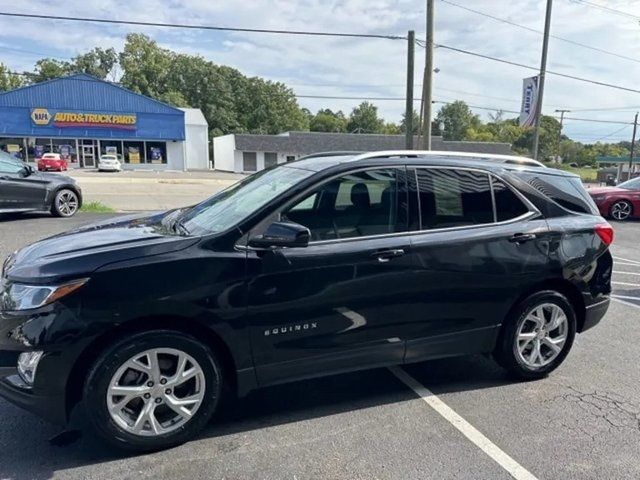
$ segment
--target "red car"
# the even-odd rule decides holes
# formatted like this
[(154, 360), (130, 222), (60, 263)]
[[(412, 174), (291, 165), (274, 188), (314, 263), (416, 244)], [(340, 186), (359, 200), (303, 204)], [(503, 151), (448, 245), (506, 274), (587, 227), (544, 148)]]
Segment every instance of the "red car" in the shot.
[(46, 153), (41, 156), (37, 161), (37, 167), (39, 171), (47, 171), (51, 170), (56, 171), (64, 171), (68, 170), (68, 164), (66, 160), (62, 158), (60, 154), (54, 153)]
[(640, 218), (640, 177), (621, 183), (615, 187), (600, 187), (587, 189), (596, 204), (602, 216), (611, 218), (621, 221), (631, 218)]

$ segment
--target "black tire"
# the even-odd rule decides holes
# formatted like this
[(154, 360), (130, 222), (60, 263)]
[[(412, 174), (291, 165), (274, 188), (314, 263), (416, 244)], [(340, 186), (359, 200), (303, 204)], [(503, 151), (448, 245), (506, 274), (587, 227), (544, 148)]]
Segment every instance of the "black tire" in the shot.
[[(619, 200), (613, 204), (610, 208), (609, 213), (609, 217), (617, 221), (624, 221), (628, 219), (633, 216), (633, 205), (629, 201), (625, 200)], [(613, 210), (617, 207), (622, 207), (623, 211), (628, 213), (622, 218), (616, 218), (616, 215)], [(618, 212), (617, 216), (620, 217), (620, 215)]]
[[(60, 188), (55, 194), (51, 206), (51, 212), (54, 216), (61, 217), (72, 217), (80, 209), (80, 199), (78, 193), (74, 190), (70, 188)], [(64, 199), (63, 203), (60, 199)]]
[[(213, 351), (193, 337), (184, 333), (168, 330), (154, 330), (133, 335), (118, 341), (105, 351), (92, 367), (85, 381), (83, 394), (90, 422), (97, 434), (109, 443), (121, 449), (139, 452), (157, 451), (179, 445), (193, 438), (209, 421), (218, 408), (223, 384), (222, 368)], [(196, 360), (204, 373), (205, 383), (205, 397), (196, 412), (179, 428), (169, 433), (152, 436), (143, 436), (130, 433), (116, 423), (109, 413), (107, 403), (107, 392), (112, 378), (123, 364), (137, 354), (153, 348), (167, 348), (179, 350)]]
[[(517, 378), (525, 380), (532, 380), (544, 378), (562, 363), (571, 349), (576, 334), (576, 315), (572, 305), (565, 296), (556, 291), (549, 290), (538, 292), (528, 297), (515, 307), (504, 322), (499, 340), (494, 353), (495, 360)], [(566, 316), (568, 325), (565, 342), (560, 352), (551, 362), (546, 365), (535, 368), (525, 363), (518, 352), (518, 343), (516, 339), (520, 327), (529, 313), (541, 304), (552, 304), (560, 307)]]

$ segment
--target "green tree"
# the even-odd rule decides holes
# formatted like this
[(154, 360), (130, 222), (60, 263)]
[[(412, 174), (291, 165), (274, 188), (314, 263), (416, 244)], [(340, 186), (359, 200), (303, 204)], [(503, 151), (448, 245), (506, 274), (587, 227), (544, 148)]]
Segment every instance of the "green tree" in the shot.
[[(412, 112), (412, 131), (413, 135), (417, 135), (420, 127), (421, 120), (419, 114), (414, 109)], [(400, 124), (400, 129), (401, 133), (406, 133), (406, 112), (403, 112), (402, 117)]]
[(23, 78), (19, 75), (12, 73), (4, 64), (0, 63), (0, 91), (6, 91), (15, 89), (24, 86), (25, 82)]
[(25, 72), (25, 75), (30, 83), (37, 83), (61, 77), (71, 73), (71, 66), (69, 62), (59, 60), (50, 58), (44, 58), (37, 61), (33, 72)]
[(436, 122), (442, 125), (442, 132), (444, 140), (463, 140), (468, 129), (478, 129), (481, 123), (479, 117), (473, 113), (465, 102), (461, 101), (455, 101), (442, 107), (439, 111), (436, 117)]
[(309, 127), (311, 131), (320, 132), (347, 132), (347, 119), (342, 111), (333, 112), (331, 109), (321, 109), (314, 115), (309, 118)]
[(384, 125), (384, 121), (378, 117), (377, 107), (371, 103), (367, 101), (363, 102), (352, 110), (347, 126), (348, 133), (380, 133), (382, 130)]
[(100, 79), (105, 80), (109, 74), (118, 63), (118, 55), (113, 48), (104, 49), (96, 47), (85, 54), (81, 54), (74, 57), (68, 67), (69, 71), (73, 73), (83, 73), (91, 75)]

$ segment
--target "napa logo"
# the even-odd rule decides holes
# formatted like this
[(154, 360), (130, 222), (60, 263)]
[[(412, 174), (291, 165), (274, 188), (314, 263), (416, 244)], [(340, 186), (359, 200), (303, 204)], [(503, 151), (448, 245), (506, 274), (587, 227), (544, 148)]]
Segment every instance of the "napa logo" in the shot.
[(41, 108), (36, 108), (31, 110), (31, 118), (32, 122), (36, 125), (43, 126), (49, 125), (53, 117), (47, 109)]

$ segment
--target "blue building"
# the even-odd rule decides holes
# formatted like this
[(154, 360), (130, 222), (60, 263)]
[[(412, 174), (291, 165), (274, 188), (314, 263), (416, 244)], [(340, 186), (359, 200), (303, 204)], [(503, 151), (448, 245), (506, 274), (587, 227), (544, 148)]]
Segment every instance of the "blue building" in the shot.
[(209, 168), (208, 125), (199, 109), (179, 109), (85, 74), (78, 74), (32, 85), (0, 94), (0, 148), (31, 164), (44, 153), (59, 153), (69, 161), (71, 167), (91, 168), (96, 166), (100, 155), (113, 154), (119, 155), (125, 168), (186, 170)]

